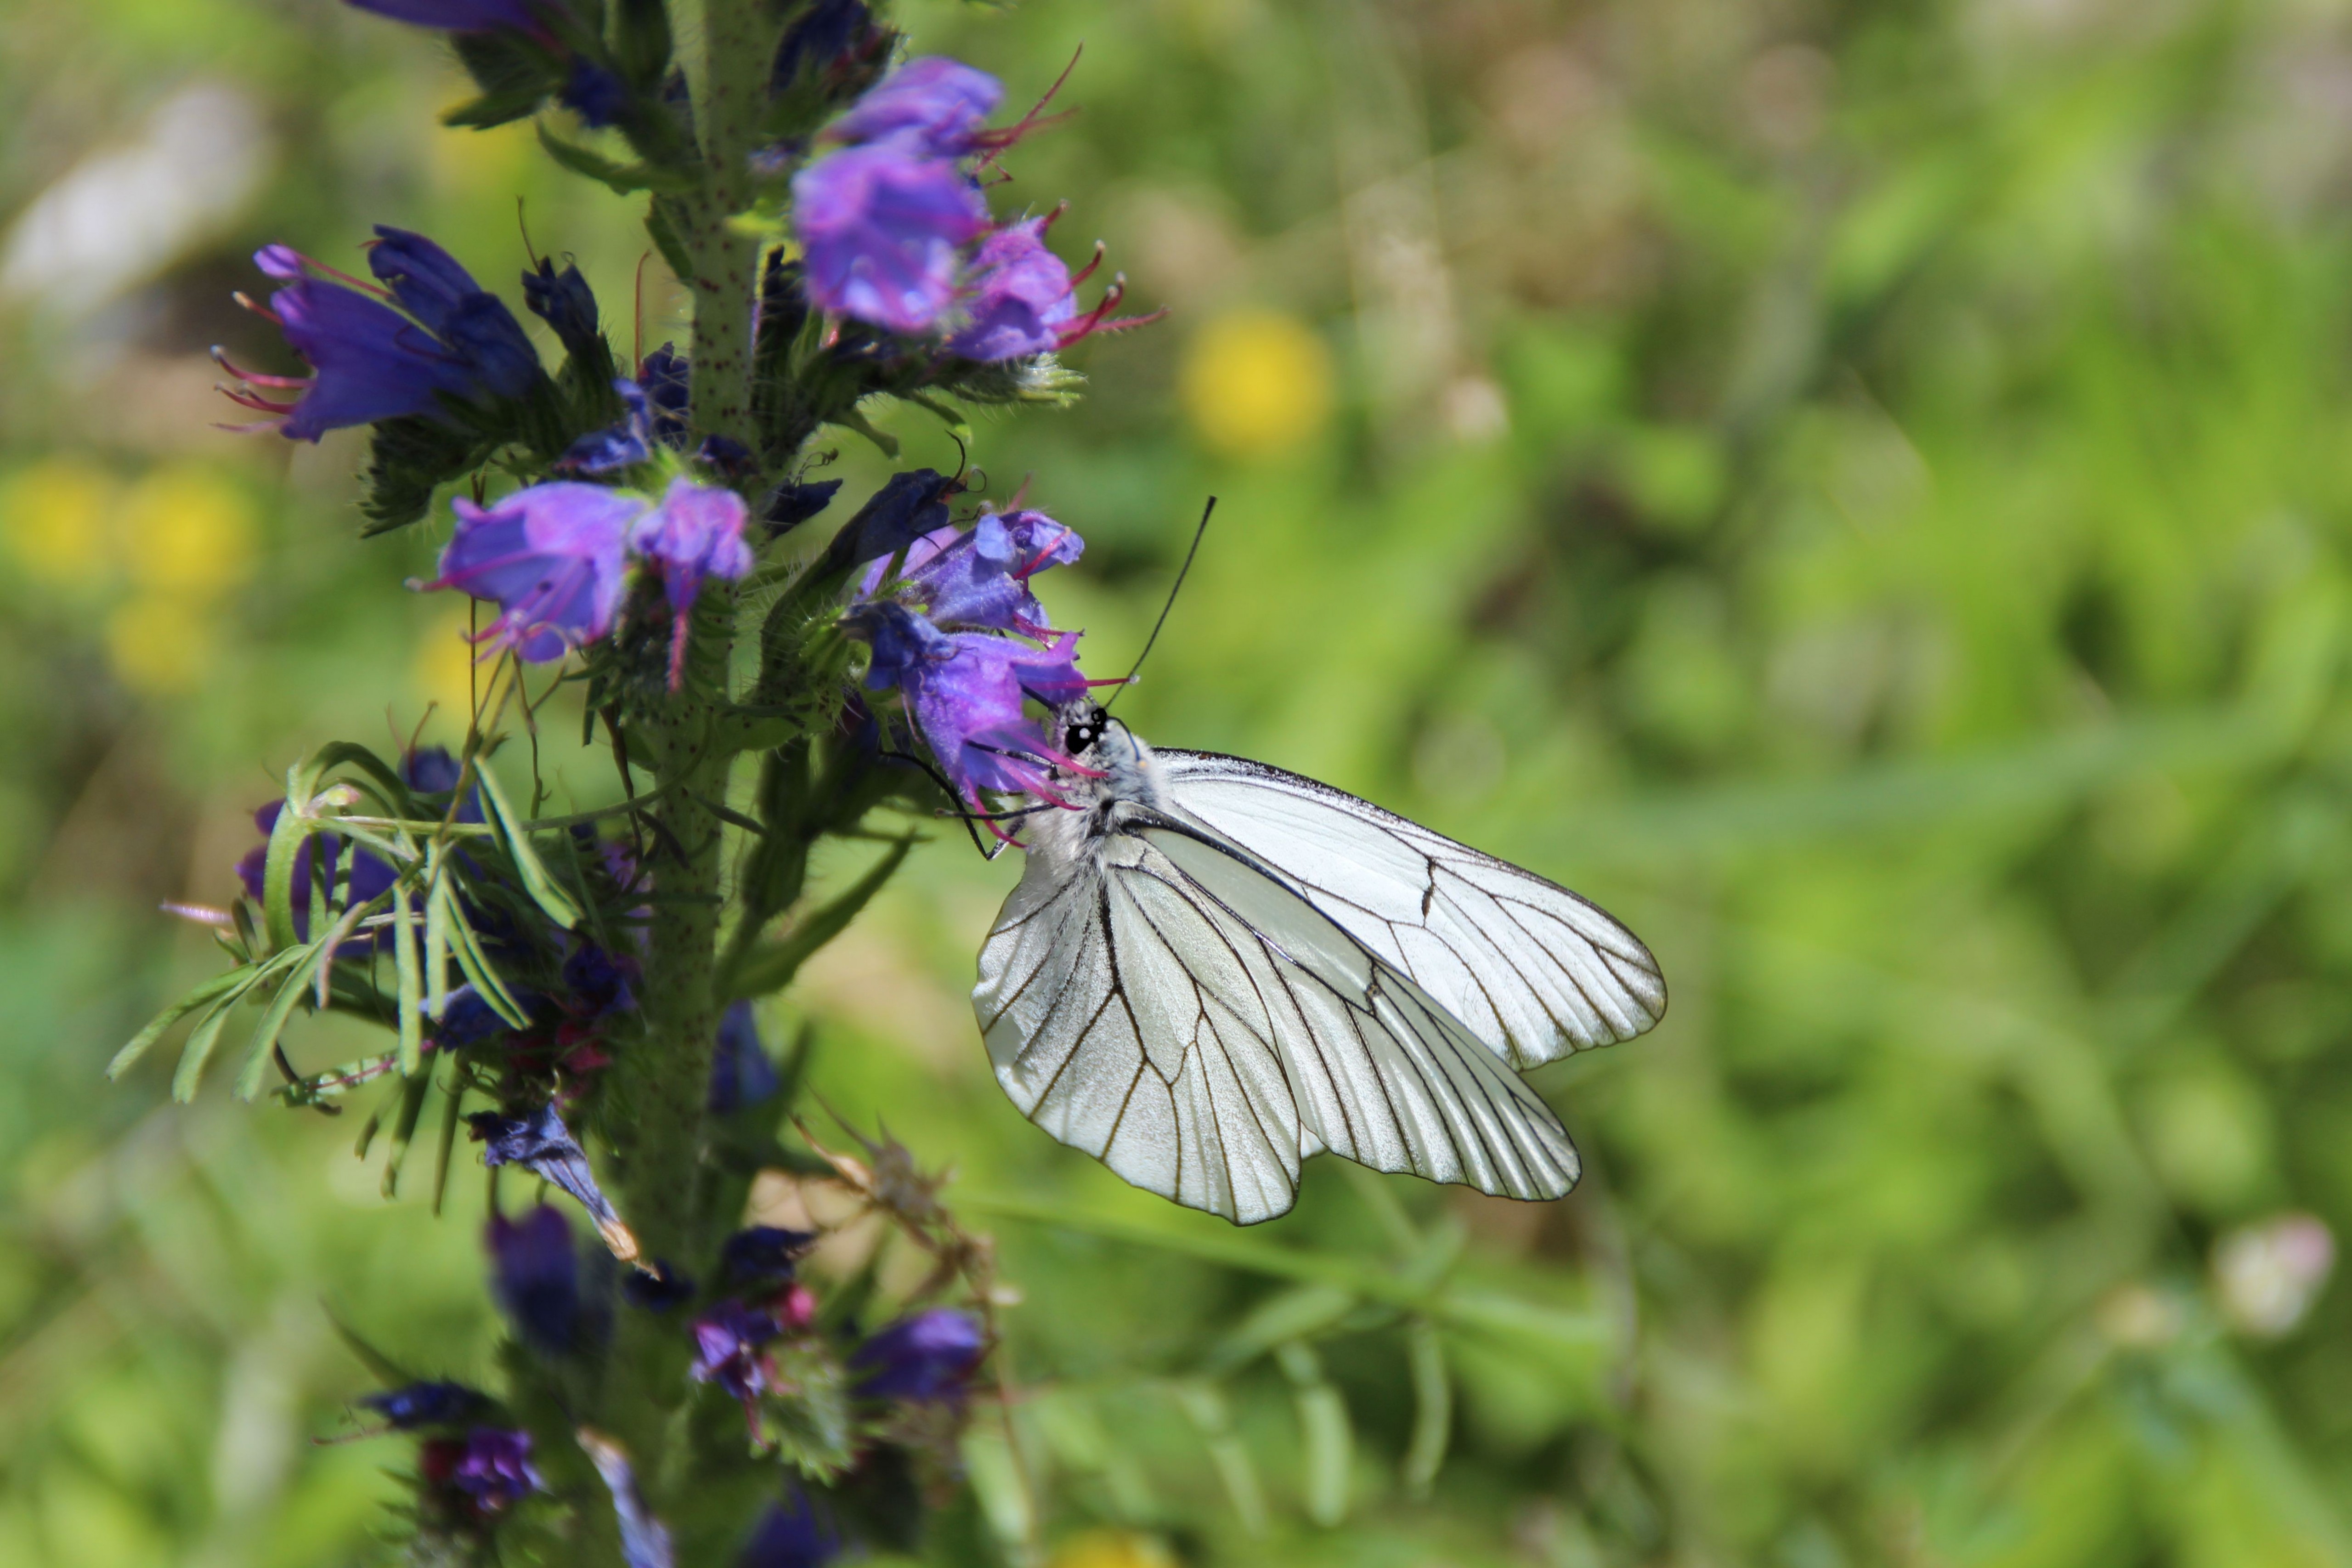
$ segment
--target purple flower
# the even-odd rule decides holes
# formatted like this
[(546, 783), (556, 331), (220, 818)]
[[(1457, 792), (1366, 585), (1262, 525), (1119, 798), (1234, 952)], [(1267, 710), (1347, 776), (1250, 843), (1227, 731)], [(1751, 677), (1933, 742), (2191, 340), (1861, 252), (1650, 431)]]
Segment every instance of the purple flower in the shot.
[(809, 297), (822, 308), (907, 335), (930, 331), (953, 300), (960, 247), (986, 229), (988, 210), (977, 186), (953, 165), (908, 141), (846, 147), (817, 159), (795, 175), (793, 186), (794, 219), (804, 251)]
[(494, 1215), (488, 1231), (488, 1244), (493, 1261), (493, 1291), (524, 1342), (544, 1354), (563, 1356), (583, 1347), (586, 1320), (579, 1288), (578, 1259), (572, 1242), (570, 1226), (560, 1211), (543, 1205), (535, 1207), (519, 1223)]
[(782, 1085), (778, 1073), (761, 1043), (751, 1003), (739, 1000), (730, 1005), (722, 1016), (707, 1096), (707, 1108), (714, 1113), (727, 1114), (743, 1107), (760, 1104), (777, 1094)]
[[(276, 416), (284, 436), (315, 441), (328, 429), (440, 412), (444, 396), (468, 400), (485, 392), (507, 398), (522, 395), (542, 374), (535, 352), (503, 302), (481, 289), (446, 252), (417, 234), (379, 226), (370, 264), (408, 315), (363, 290), (370, 287), (318, 267), (283, 245), (266, 246), (254, 258), (263, 271), (289, 284), (274, 294), (265, 313), (282, 328), (289, 343), (315, 371), (310, 378), (270, 376), (241, 370), (215, 349), (214, 357), (249, 385), (228, 393), (234, 401)], [(302, 391), (292, 404), (264, 397), (254, 387)]]
[(635, 1240), (595, 1181), (586, 1155), (563, 1123), (553, 1104), (544, 1104), (522, 1117), (509, 1117), (497, 1112), (478, 1112), (467, 1118), (472, 1138), (484, 1143), (483, 1163), (487, 1168), (518, 1163), (573, 1197), (585, 1209), (611, 1250), (626, 1262), (638, 1257)]
[(460, 497), (453, 501), (459, 523), (440, 561), (440, 574), (425, 589), (455, 588), (499, 604), (502, 613), (480, 638), (495, 648), (513, 647), (526, 659), (542, 663), (562, 658), (568, 649), (601, 638), (610, 631), (625, 593), (625, 544), (628, 524), (645, 510), (645, 500), (586, 484), (557, 482), (530, 487), (484, 509)]
[(543, 31), (537, 18), (538, 6), (530, 0), (345, 0), (354, 8), (423, 27), (465, 32), (506, 29), (538, 34)]
[(983, 633), (945, 634), (898, 603), (884, 600), (856, 605), (842, 624), (845, 631), (868, 642), (873, 653), (866, 683), (871, 688), (899, 687), (916, 726), (958, 796), (975, 810), (982, 808), (978, 791), (1019, 792), (1065, 806), (1049, 770), (1079, 766), (1023, 708), (1024, 697), (1053, 709), (1083, 696), (1088, 684), (1074, 665), (1076, 633), (1066, 634), (1042, 650), (1013, 638)]
[(790, 1503), (771, 1504), (737, 1561), (736, 1568), (824, 1568), (841, 1553), (844, 1542), (840, 1532), (795, 1484)]
[(935, 158), (956, 158), (975, 151), (980, 125), (1002, 100), (1003, 89), (996, 78), (941, 56), (912, 59), (867, 91), (826, 130), (827, 138), (847, 143), (869, 143), (894, 137)]
[(631, 528), (629, 545), (638, 556), (653, 563), (660, 573), (675, 620), (667, 680), (673, 692), (681, 687), (692, 610), (705, 579), (738, 580), (751, 571), (753, 557), (741, 534), (747, 513), (743, 500), (733, 490), (699, 486), (682, 477), (672, 481), (658, 506), (642, 515)]
[(768, 1388), (768, 1367), (759, 1349), (781, 1336), (781, 1326), (772, 1313), (734, 1301), (725, 1301), (696, 1319), (692, 1327), (697, 1353), (688, 1371), (696, 1383), (714, 1383), (744, 1405), (748, 1415), (753, 1414), (756, 1397)]
[(395, 1430), (413, 1430), (420, 1427), (455, 1426), (480, 1413), (489, 1403), (486, 1395), (464, 1384), (445, 1381), (423, 1381), (362, 1397), (358, 1402), (379, 1412)]
[(983, 513), (970, 531), (943, 539), (936, 531), (910, 546), (899, 577), (936, 626), (1013, 631), (1031, 636), (1048, 635), (1045, 613), (1026, 584), (1034, 574), (1053, 565), (1074, 563), (1083, 552), (1083, 542), (1075, 531), (1037, 511), (1024, 510), (1006, 515)]
[(661, 573), (667, 595), (674, 610), (681, 616), (691, 610), (706, 577), (738, 580), (751, 569), (752, 556), (741, 535), (747, 510), (740, 496), (729, 489), (700, 486), (682, 478), (672, 480), (658, 507), (640, 516), (630, 530), (629, 545), (637, 555), (656, 564)]
[(721, 1268), (728, 1283), (735, 1288), (771, 1287), (789, 1283), (794, 1277), (796, 1261), (815, 1245), (816, 1235), (773, 1226), (755, 1226), (733, 1233), (722, 1246)]
[(851, 1368), (862, 1373), (856, 1391), (866, 1397), (930, 1401), (957, 1395), (984, 1352), (986, 1342), (981, 1322), (972, 1315), (954, 1309), (938, 1308), (925, 1310), (887, 1326), (868, 1339), (851, 1357)]
[(532, 1440), (528, 1433), (518, 1429), (476, 1426), (463, 1438), (438, 1438), (423, 1445), (419, 1467), (426, 1481), (457, 1493), (468, 1511), (482, 1517), (498, 1515), (535, 1490), (543, 1489), (543, 1481), (530, 1460)]
[(1061, 347), (1077, 313), (1071, 271), (1046, 246), (1043, 237), (1049, 219), (1040, 216), (1007, 225), (992, 232), (974, 255), (965, 275), (967, 324), (946, 341), (949, 351), (968, 360), (995, 362), (1043, 353)]

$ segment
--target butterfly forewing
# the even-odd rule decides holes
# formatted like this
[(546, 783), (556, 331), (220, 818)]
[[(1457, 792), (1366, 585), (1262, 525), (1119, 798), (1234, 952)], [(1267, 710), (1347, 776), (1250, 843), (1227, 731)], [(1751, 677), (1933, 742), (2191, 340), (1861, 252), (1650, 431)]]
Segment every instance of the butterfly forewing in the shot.
[(1076, 856), (1035, 854), (982, 952), (974, 1004), (999, 1080), (1024, 1115), (1139, 1186), (1245, 1224), (1275, 1216), (1291, 1206), (1302, 1159), (1326, 1148), (1367, 1164), (1528, 1198), (1559, 1196), (1575, 1182), (1577, 1156), (1549, 1109), (1423, 989), (1239, 849), (1211, 834), (1164, 821), (1107, 836)]
[(1643, 942), (1604, 911), (1566, 889), (1319, 783), (1254, 762), (1210, 753), (1161, 750), (1155, 752), (1169, 789), (1168, 809), (1231, 842), (1291, 883), (1372, 953), (1409, 976), (1498, 1056), (1521, 1071), (1584, 1047), (1627, 1040), (1654, 1026), (1665, 1008), (1665, 990), (1655, 961)]

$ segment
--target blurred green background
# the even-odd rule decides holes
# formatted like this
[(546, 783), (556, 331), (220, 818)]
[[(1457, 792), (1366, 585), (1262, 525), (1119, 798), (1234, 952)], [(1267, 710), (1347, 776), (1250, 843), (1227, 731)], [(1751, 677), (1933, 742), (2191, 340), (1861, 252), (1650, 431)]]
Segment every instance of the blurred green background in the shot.
[[(1215, 1564), (2352, 1564), (2352, 1301), (2325, 1276), (2352, 1215), (2352, 697), (2343, 667), (2352, 627), (2352, 12), (2329, 1), (1030, 0), (1009, 13), (931, 1), (898, 10), (918, 51), (960, 53), (1034, 98), (1084, 41), (1063, 124), (1013, 153), (1000, 212), (1070, 198), (1066, 255), (1099, 234), (1160, 326), (1082, 347), (1083, 405), (980, 422), (975, 459), (1090, 540), (1046, 595), (1108, 674), (1132, 658), (1206, 495), (1218, 522), (1127, 716), (1163, 742), (1244, 752), (1328, 779), (1587, 891), (1650, 941), (1675, 995), (1655, 1035), (1537, 1075), (1586, 1152), (1584, 1186), (1544, 1208), (1315, 1166), (1295, 1216), (1245, 1236), (1141, 1196), (1024, 1124), (992, 1086), (962, 995), (987, 918), (1017, 870), (944, 834), (766, 1020), (771, 1037), (814, 1020), (826, 1098), (903, 1138), (1001, 1247), (1017, 1405), (978, 1419), (969, 1456), (992, 1524), (1063, 1568)], [(523, 126), (480, 135), (435, 126), (464, 85), (435, 40), (320, 0), (11, 0), (0, 16), (0, 1563), (133, 1567), (372, 1562), (402, 1444), (340, 1442), (367, 1374), (333, 1337), (330, 1312), (433, 1371), (488, 1375), (474, 1184), (383, 1202), (350, 1123), (227, 1100), (173, 1108), (160, 1060), (110, 1089), (100, 1069), (145, 1015), (214, 961), (160, 900), (222, 901), (278, 771), (329, 738), (389, 742), (467, 686), (450, 605), (404, 592), (438, 538), (354, 539), (359, 442), (221, 434), (207, 344), (281, 368), (284, 350), (228, 300), (270, 238), (348, 267), (373, 221), (426, 228), (512, 300), (525, 242), (582, 260), (625, 349), (641, 238), (632, 205), (552, 171)], [(1452, 1399), (1452, 1441), (1426, 1500), (1406, 1481), (1417, 1388)], [(1417, 1328), (1379, 1300), (1453, 1259), (1456, 1311)], [(550, 777), (596, 800), (611, 766), (556, 724), (543, 739)], [(653, 261), (637, 310), (646, 347), (683, 332), (682, 298)], [(953, 447), (924, 416), (897, 420), (914, 460), (952, 467)], [(853, 489), (885, 465), (844, 436)], [(319, 1064), (348, 1043), (318, 1027), (296, 1049)]]

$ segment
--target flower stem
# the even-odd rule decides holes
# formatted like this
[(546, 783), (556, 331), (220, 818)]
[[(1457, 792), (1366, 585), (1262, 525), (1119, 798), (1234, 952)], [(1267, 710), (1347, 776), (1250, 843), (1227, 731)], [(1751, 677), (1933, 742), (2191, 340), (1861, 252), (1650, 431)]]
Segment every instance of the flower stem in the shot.
[[(720, 911), (721, 823), (706, 804), (726, 800), (733, 751), (721, 719), (729, 658), (722, 640), (701, 637), (691, 646), (683, 686), (635, 714), (630, 726), (662, 790), (646, 846), (656, 912), (647, 934), (640, 997), (646, 1031), (643, 1046), (615, 1064), (616, 1142), (623, 1158), (622, 1209), (649, 1255), (693, 1271), (737, 1215), (701, 1213), (706, 1097), (720, 1008), (713, 985)], [(689, 419), (696, 435), (725, 435), (755, 450), (751, 396), (751, 341), (760, 242), (730, 224), (753, 199), (748, 158), (756, 142), (777, 26), (768, 0), (669, 0), (674, 36), (683, 44), (703, 165), (698, 188), (665, 200), (665, 211), (691, 264), (687, 283), (694, 299)], [(680, 1433), (670, 1416), (688, 1392), (683, 1336), (647, 1313), (624, 1315), (609, 1414), (636, 1457), (637, 1469), (673, 1499), (690, 1482), (667, 1452)], [(731, 600), (730, 585), (714, 580), (703, 588), (704, 602)]]

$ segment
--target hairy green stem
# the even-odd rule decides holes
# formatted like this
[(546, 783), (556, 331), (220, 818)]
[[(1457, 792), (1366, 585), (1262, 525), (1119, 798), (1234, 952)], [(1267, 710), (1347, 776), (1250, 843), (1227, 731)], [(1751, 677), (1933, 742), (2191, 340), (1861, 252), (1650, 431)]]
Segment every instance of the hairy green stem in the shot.
[[(706, 1097), (721, 1004), (714, 986), (720, 911), (722, 825), (704, 803), (725, 801), (733, 752), (719, 710), (727, 683), (728, 651), (723, 640), (702, 637), (690, 650), (685, 688), (633, 716), (632, 728), (663, 794), (646, 847), (655, 898), (639, 997), (647, 1033), (642, 1047), (616, 1064), (618, 1102), (624, 1110), (622, 1207), (647, 1255), (698, 1273), (732, 1215), (703, 1213), (697, 1194), (706, 1177)], [(703, 170), (698, 187), (670, 201), (668, 212), (692, 267), (691, 426), (700, 435), (723, 435), (757, 449), (751, 402), (751, 341), (760, 241), (730, 225), (754, 195), (748, 159), (756, 142), (777, 25), (770, 0), (670, 0), (674, 35), (684, 44)], [(674, 1501), (695, 1484), (674, 1415), (689, 1391), (683, 1341), (674, 1329), (641, 1313), (624, 1315), (606, 1411), (651, 1490)], [(703, 602), (732, 600), (727, 584), (705, 584)]]

